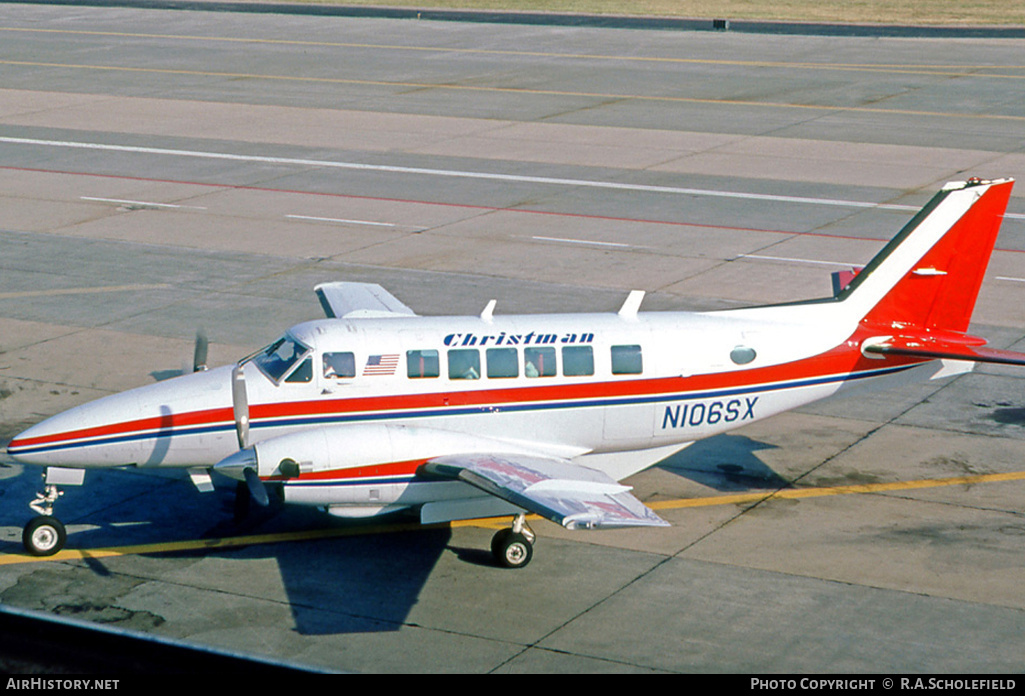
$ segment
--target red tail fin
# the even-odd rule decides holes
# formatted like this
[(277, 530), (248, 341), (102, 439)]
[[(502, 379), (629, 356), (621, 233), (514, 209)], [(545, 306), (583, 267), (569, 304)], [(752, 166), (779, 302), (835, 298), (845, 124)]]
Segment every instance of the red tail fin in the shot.
[[(1013, 184), (1012, 180), (989, 182), (971, 180), (966, 183), (946, 187), (851, 284), (852, 290), (862, 277), (894, 266), (892, 257), (904, 256), (900, 270), (889, 279), (894, 284), (864, 316), (863, 323), (883, 327), (963, 333), (967, 330), (987, 265), (997, 237)], [(904, 245), (917, 235), (925, 241)]]

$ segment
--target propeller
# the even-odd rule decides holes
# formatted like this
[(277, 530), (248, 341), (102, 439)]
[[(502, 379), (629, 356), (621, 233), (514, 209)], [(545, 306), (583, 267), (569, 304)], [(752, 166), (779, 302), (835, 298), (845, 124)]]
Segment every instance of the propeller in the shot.
[(243, 363), (237, 363), (233, 369), (231, 390), (233, 410), (237, 439), (240, 451), (230, 456), (214, 467), (226, 474), (238, 478), (240, 473), (253, 500), (263, 507), (269, 506), (269, 496), (264, 482), (259, 478), (257, 453), (249, 447), (249, 408)]
[[(270, 506), (270, 498), (266, 484), (259, 478), (259, 456), (255, 447), (249, 446), (249, 435), (250, 417), (243, 359), (233, 367), (231, 379), (231, 392), (233, 413), (239, 450), (214, 465), (216, 471), (238, 481), (236, 503), (236, 520), (247, 516), (249, 499), (264, 507)], [(281, 460), (277, 469), (287, 478), (299, 477), (301, 471), (300, 463), (288, 458)]]
[(269, 496), (266, 487), (254, 468), (245, 468), (243, 473), (249, 493), (254, 501), (263, 508), (269, 506)]
[(249, 413), (247, 392), (243, 365), (240, 363), (235, 365), (232, 372), (232, 401), (234, 418), (239, 449), (244, 449), (248, 448), (249, 424)]

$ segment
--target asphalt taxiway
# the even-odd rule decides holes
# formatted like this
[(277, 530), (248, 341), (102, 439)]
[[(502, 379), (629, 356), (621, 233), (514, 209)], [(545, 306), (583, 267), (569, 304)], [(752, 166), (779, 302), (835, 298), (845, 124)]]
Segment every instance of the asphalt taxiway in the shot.
[[(0, 4), (0, 443), (36, 421), (90, 399), (179, 373), (198, 327), (210, 335), (212, 364), (228, 363), (320, 312), (312, 286), (344, 278), (379, 282), (421, 314), (477, 313), (494, 297), (499, 312), (614, 311), (631, 288), (648, 290), (644, 309), (705, 309), (826, 296), (831, 271), (865, 262), (947, 180), (1025, 175), (1025, 77), (1020, 40), (785, 36)], [(41, 473), (0, 457), (0, 602), (342, 672), (1019, 672), (1025, 641), (1025, 409), (1022, 371), (987, 366), (955, 380), (811, 406), (699, 444), (627, 482), (673, 527), (574, 534), (539, 521), (535, 559), (524, 571), (503, 571), (490, 564), (487, 523), (418, 530), (399, 519), (356, 525), (289, 508), (232, 522), (233, 488), (201, 496), (181, 474), (136, 470), (89, 474), (83, 488), (68, 488), (56, 511), (70, 528), (68, 550), (44, 562), (21, 555), (20, 534)], [(999, 348), (1025, 345), (1025, 201), (1013, 196), (972, 327)]]

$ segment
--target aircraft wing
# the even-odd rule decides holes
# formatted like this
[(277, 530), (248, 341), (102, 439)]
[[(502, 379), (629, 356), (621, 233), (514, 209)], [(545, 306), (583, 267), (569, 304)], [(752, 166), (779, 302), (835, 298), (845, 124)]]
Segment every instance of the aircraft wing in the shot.
[(620, 484), (602, 472), (561, 459), (503, 454), (467, 454), (437, 457), (423, 466), (425, 473), (438, 477), (461, 480), (499, 498), (558, 523), (569, 529), (581, 528), (646, 526), (670, 526), (630, 493), (631, 488)]
[(947, 336), (942, 334), (928, 335), (906, 335), (890, 337), (877, 343), (868, 344), (864, 348), (865, 352), (886, 355), (899, 355), (940, 359), (951, 359), (1002, 364), (1025, 365), (1025, 353), (984, 347), (985, 339), (964, 335)]
[(314, 289), (328, 318), (389, 317), (405, 317), (416, 316), (415, 312), (378, 284), (351, 282), (333, 282), (316, 285)]

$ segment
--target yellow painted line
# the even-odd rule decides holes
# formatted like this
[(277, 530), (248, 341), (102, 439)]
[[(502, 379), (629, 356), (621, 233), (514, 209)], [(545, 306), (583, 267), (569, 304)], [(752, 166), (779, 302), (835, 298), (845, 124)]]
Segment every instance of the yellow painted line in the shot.
[(923, 117), (963, 118), (999, 121), (1025, 121), (1025, 116), (1008, 114), (942, 112), (874, 107), (787, 103), (734, 99), (723, 99), (593, 92), (584, 92), (454, 84), (450, 83), (427, 83), (319, 77), (153, 68), (0, 60), (0, 65), (172, 75), (179, 75), (233, 79), (248, 79), (371, 86), (422, 90), (429, 89), (521, 95), (569, 97), (604, 100), (625, 100), (708, 105), (813, 110), (831, 112), (882, 114)]
[(397, 525), (311, 530), (306, 531), (193, 540), (80, 550), (76, 549), (66, 549), (48, 557), (36, 557), (19, 554), (0, 555), (0, 566), (24, 562), (96, 559), (121, 556), (226, 549), (255, 545), (315, 540), (338, 537), (366, 535), (417, 530), (426, 528), (419, 524)]
[(423, 525), (415, 523), (335, 528), (280, 533), (190, 540), (90, 549), (65, 549), (49, 557), (36, 557), (25, 554), (0, 554), (0, 566), (20, 563), (96, 559), (124, 556), (195, 551), (208, 551), (269, 544), (406, 532), (449, 527), (454, 528), (469, 526), (500, 529), (509, 525), (505, 517), (452, 522), (448, 525)]
[[(410, 524), (364, 526), (194, 540), (90, 549), (67, 549), (47, 557), (35, 557), (24, 554), (0, 554), (0, 566), (34, 562), (71, 561), (137, 555), (194, 551), (212, 551), (248, 546), (394, 533), (443, 528), (447, 525), (424, 525)], [(1025, 471), (998, 474), (969, 475), (937, 479), (845, 486), (799, 489), (652, 502), (647, 505), (654, 510), (664, 510), (753, 503), (775, 499), (796, 499), (828, 496), (902, 491), (949, 486), (1025, 480)], [(507, 518), (485, 518), (449, 523), (450, 528), (471, 527), (499, 529), (508, 526)], [(538, 516), (530, 514), (529, 519), (538, 520)]]
[(37, 297), (46, 297), (98, 293), (139, 291), (171, 288), (170, 284), (145, 284), (143, 285), (128, 285), (73, 288), (63, 288), (46, 290), (0, 293), (0, 300), (11, 299), (19, 299)]
[(655, 502), (648, 503), (648, 507), (657, 510), (679, 509), (720, 505), (753, 503), (775, 499), (797, 499), (841, 495), (902, 491), (958, 485), (969, 485), (983, 483), (1025, 480), (1025, 471), (1000, 474), (991, 474), (969, 475), (937, 479), (830, 487), (785, 489), (772, 492), (753, 493)]
[(763, 67), (816, 70), (828, 70), (935, 75), (958, 77), (985, 77), (1015, 79), (1025, 79), (1025, 75), (1012, 75), (978, 72), (985, 70), (1025, 70), (1025, 66), (979, 65), (937, 65), (846, 63), (816, 63), (781, 61), (749, 61), (721, 59), (555, 52), (404, 45), (260, 38), (162, 34), (16, 27), (0, 27), (1, 32), (40, 33), (87, 36), (223, 43), (234, 43), (397, 51), (512, 56), (533, 58), (667, 63), (675, 64), (714, 65), (745, 67)]

